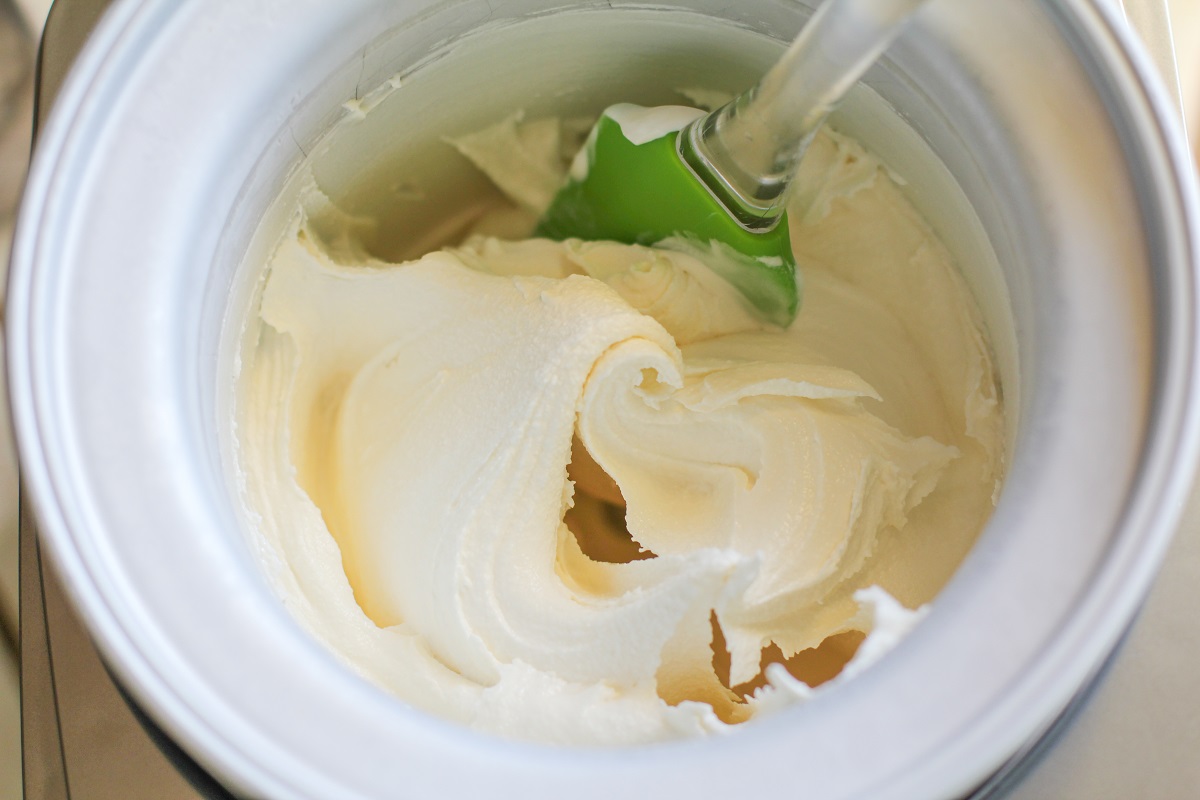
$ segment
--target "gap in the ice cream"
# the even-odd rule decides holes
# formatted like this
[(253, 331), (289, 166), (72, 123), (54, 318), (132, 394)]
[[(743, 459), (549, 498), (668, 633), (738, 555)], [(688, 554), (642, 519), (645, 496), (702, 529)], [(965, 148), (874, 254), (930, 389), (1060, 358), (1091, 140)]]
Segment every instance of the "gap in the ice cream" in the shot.
[(763, 648), (760, 659), (760, 671), (751, 681), (730, 686), (730, 674), (731, 660), (719, 622), (714, 611), (711, 620), (713, 635), (713, 668), (719, 680), (743, 700), (753, 695), (755, 691), (767, 685), (766, 671), (768, 666), (774, 663), (781, 663), (793, 677), (814, 688), (837, 677), (852, 658), (865, 638), (865, 634), (857, 630), (850, 630), (828, 637), (816, 647), (803, 650), (787, 658), (778, 645), (772, 642)]
[(566, 511), (564, 521), (583, 553), (592, 560), (610, 563), (624, 563), (656, 557), (654, 553), (645, 549), (632, 537), (625, 520), (626, 503), (617, 484), (596, 462), (579, 439), (575, 437), (572, 444), (572, 456), (567, 468), (568, 476), (575, 486), (574, 506)]
[[(625, 518), (626, 504), (617, 484), (594, 459), (580, 440), (574, 437), (568, 475), (575, 486), (573, 507), (565, 511), (564, 522), (584, 554), (595, 561), (623, 563), (656, 557), (654, 553), (641, 547), (628, 529)], [(836, 677), (857, 652), (866, 635), (859, 630), (850, 630), (828, 637), (819, 646), (801, 651), (789, 657), (772, 641), (762, 649), (759, 672), (751, 681), (735, 685), (730, 684), (731, 657), (715, 610), (710, 619), (712, 630), (712, 667), (721, 685), (730, 692), (727, 697), (703, 698), (712, 704), (716, 713), (727, 723), (741, 722), (738, 707), (758, 690), (767, 685), (766, 670), (773, 663), (781, 663), (792, 676), (811, 687), (816, 687)]]

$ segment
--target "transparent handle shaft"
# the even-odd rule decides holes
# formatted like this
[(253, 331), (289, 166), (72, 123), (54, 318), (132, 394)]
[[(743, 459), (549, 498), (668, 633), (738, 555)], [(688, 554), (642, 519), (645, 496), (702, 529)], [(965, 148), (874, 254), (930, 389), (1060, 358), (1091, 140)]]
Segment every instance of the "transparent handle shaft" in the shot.
[(755, 231), (774, 228), (781, 215), (789, 184), (810, 141), (831, 111), (899, 33), (906, 19), (926, 0), (826, 0), (777, 64), (764, 77), (757, 86), (730, 103), (692, 124), (680, 139), (681, 154), (745, 226)]

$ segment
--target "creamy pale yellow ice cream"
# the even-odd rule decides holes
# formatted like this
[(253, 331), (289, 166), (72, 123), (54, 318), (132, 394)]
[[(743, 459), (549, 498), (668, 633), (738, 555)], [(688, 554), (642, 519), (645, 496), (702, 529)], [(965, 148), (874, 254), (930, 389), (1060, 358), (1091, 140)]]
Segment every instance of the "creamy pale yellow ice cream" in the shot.
[(414, 706), (485, 731), (529, 740), (575, 744), (632, 744), (711, 732), (797, 701), (850, 658), (837, 683), (872, 662), (909, 629), (958, 564), (990, 514), (1002, 467), (1002, 408), (977, 308), (942, 246), (875, 159), (845, 137), (825, 133), (807, 155), (791, 213), (793, 241), (805, 284), (802, 313), (787, 331), (761, 324), (738, 293), (688, 254), (613, 243), (522, 239), (565, 173), (559, 123), (513, 119), (455, 142), (515, 202), (476, 221), (474, 237), (402, 265), (367, 257), (348, 234), (300, 213), (270, 259), (253, 349), (240, 376), (239, 454), (264, 564), (282, 600), (300, 621), (352, 667)]

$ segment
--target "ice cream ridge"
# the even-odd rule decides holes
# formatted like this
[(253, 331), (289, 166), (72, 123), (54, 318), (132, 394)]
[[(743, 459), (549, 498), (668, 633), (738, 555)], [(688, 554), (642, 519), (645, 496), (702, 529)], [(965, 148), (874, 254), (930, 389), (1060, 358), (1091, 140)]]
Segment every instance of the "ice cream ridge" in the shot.
[(269, 260), (252, 349), (241, 370), (238, 455), (261, 558), (274, 588), (297, 620), (355, 670), (415, 708), (500, 736), (554, 744), (615, 746), (721, 733), (835, 687), (871, 665), (917, 624), (988, 520), (1004, 466), (1003, 410), (980, 314), (946, 250), (882, 165), (852, 139), (826, 130), (806, 155), (789, 212), (791, 238), (804, 283), (803, 307), (787, 329), (764, 323), (739, 293), (689, 252), (607, 242), (526, 238), (568, 171), (561, 121), (516, 116), (452, 141), (510, 200), (481, 217), (466, 238), (405, 263), (384, 263), (311, 221), (320, 197), (300, 209)]

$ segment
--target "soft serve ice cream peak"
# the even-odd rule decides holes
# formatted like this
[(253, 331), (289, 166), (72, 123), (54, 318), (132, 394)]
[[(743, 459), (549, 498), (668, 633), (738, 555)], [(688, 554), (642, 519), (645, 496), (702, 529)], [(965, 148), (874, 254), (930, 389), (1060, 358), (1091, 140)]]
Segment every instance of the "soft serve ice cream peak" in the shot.
[(256, 347), (245, 369), (240, 454), (269, 574), (293, 614), (355, 669), (411, 704), (490, 732), (540, 741), (585, 744), (631, 744), (714, 731), (805, 698), (810, 688), (774, 661), (811, 649), (849, 630), (868, 635), (839, 681), (875, 659), (908, 629), (957, 564), (987, 517), (999, 472), (1001, 416), (988, 353), (971, 299), (941, 246), (870, 155), (844, 137), (823, 135), (806, 160), (804, 210), (793, 217), (793, 237), (806, 279), (805, 310), (787, 331), (759, 323), (736, 291), (689, 254), (606, 242), (503, 240), (487, 232), (529, 230), (546, 190), (566, 169), (558, 121), (513, 118), (455, 142), (516, 204), (477, 220), (473, 238), (403, 264), (387, 264), (328, 244), (330, 224), (300, 213), (270, 260)]

